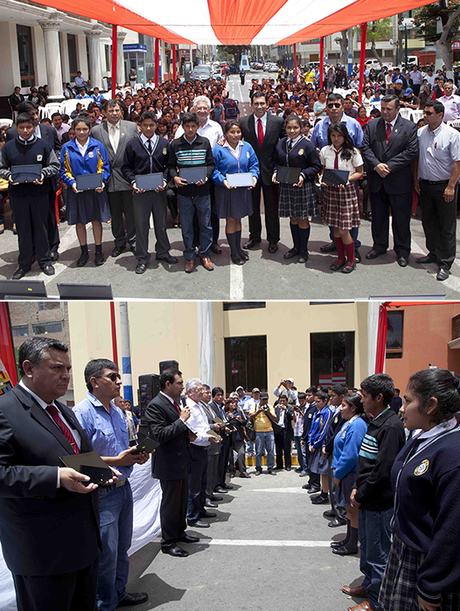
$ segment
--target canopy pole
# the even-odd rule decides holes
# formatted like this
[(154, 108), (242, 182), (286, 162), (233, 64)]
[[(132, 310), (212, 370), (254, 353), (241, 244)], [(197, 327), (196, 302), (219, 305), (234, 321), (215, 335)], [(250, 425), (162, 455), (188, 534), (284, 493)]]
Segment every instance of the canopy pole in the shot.
[(157, 88), (159, 84), (159, 40), (157, 37), (155, 40), (155, 65), (154, 70), (155, 70), (154, 74), (155, 84), (155, 88)]
[(361, 24), (361, 40), (360, 57), (359, 80), (359, 103), (362, 103), (363, 90), (364, 84), (365, 56), (366, 48), (367, 26), (367, 22)]
[(118, 62), (117, 54), (118, 50), (117, 31), (117, 25), (112, 25), (112, 68), (111, 87), (111, 91), (112, 99), (115, 99), (117, 82), (117, 60)]
[(296, 44), (295, 42), (293, 46), (294, 52), (294, 59), (295, 73), (294, 82), (297, 83), (298, 81), (298, 68), (297, 59), (296, 48)]
[(320, 68), (319, 66), (320, 72), (320, 88), (323, 88), (324, 68), (324, 37), (321, 37), (320, 40)]
[(173, 70), (173, 77), (174, 83), (176, 80), (176, 46), (174, 43), (172, 46)]

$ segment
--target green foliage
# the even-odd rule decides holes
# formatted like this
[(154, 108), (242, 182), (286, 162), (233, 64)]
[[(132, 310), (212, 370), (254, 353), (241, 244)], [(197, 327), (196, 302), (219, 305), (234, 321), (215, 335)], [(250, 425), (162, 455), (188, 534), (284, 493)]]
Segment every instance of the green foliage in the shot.
[[(460, 0), (449, 0), (448, 7), (441, 6), (445, 3), (434, 3), (417, 9), (414, 13), (414, 23), (418, 31), (418, 35), (424, 38), (426, 42), (435, 43), (442, 35), (437, 33), (437, 19), (441, 18), (443, 25), (447, 22), (448, 16), (460, 7)], [(454, 21), (447, 40), (451, 41), (455, 39), (460, 29), (460, 17), (457, 17)]]
[(239, 62), (242, 54), (246, 54), (247, 47), (243, 45), (217, 45), (217, 56), (219, 60), (228, 61), (234, 61), (237, 63)]
[[(376, 21), (368, 22), (367, 34), (366, 39), (367, 43), (374, 43), (380, 40), (384, 40), (391, 37), (392, 31), (392, 18), (388, 17), (381, 20)], [(360, 41), (361, 33), (361, 27), (354, 28), (354, 32), (358, 34), (358, 38)]]

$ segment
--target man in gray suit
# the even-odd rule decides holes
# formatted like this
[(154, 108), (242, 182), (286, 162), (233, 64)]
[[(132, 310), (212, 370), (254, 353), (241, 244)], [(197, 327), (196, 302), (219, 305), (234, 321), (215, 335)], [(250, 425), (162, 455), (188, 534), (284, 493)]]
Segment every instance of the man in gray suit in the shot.
[[(117, 257), (124, 251), (127, 243), (134, 254), (136, 236), (133, 209), (133, 194), (132, 187), (124, 178), (121, 171), (121, 167), (124, 159), (126, 143), (138, 135), (136, 123), (122, 120), (123, 110), (119, 100), (109, 100), (105, 110), (107, 121), (99, 125), (94, 126), (91, 131), (91, 136), (102, 143), (107, 150), (111, 171), (111, 175), (107, 183), (107, 189), (111, 214), (111, 223), (112, 231), (115, 241), (115, 246), (111, 257)], [(126, 220), (126, 231), (123, 220), (123, 212)]]

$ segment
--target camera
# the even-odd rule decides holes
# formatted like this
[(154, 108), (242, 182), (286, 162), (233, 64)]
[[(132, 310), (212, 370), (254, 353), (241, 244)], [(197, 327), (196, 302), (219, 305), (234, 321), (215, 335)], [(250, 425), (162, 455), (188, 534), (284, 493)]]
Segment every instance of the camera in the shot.
[(263, 408), (264, 412), (268, 412), (269, 411), (269, 407), (270, 406), (267, 405), (263, 406)]

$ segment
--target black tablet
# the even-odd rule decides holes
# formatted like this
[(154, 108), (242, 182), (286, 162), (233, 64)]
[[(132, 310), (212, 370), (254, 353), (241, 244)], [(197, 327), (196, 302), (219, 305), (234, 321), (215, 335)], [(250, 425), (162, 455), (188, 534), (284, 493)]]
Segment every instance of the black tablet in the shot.
[(293, 184), (297, 184), (299, 181), (301, 170), (301, 168), (290, 167), (282, 166), (278, 166), (276, 176), (276, 180), (281, 183)]
[(335, 186), (346, 185), (348, 181), (349, 173), (348, 171), (343, 171), (335, 169), (325, 169), (322, 178), (322, 182), (329, 186)]
[(76, 178), (76, 186), (77, 190), (82, 191), (87, 191), (102, 187), (103, 182), (102, 177), (102, 173), (97, 173), (93, 174), (88, 174), (78, 175)]
[(179, 169), (179, 176), (187, 181), (188, 184), (195, 184), (200, 181), (205, 181), (206, 177), (206, 166), (199, 166), (197, 167), (185, 167)]
[(11, 166), (12, 179), (14, 183), (33, 183), (36, 179), (40, 180), (42, 169), (41, 164), (29, 164), (25, 165), (15, 165)]
[(150, 453), (154, 451), (160, 444), (156, 441), (150, 438), (145, 438), (143, 441), (139, 442), (135, 448), (136, 449), (131, 452), (134, 454), (138, 454), (141, 452), (145, 452)]
[(81, 473), (90, 477), (90, 481), (82, 481), (82, 485), (88, 485), (89, 483), (102, 484), (113, 478), (114, 474), (113, 472), (96, 452), (88, 452), (90, 453), (85, 453), (63, 456), (59, 458), (65, 466), (72, 468)]
[(148, 191), (154, 190), (158, 188), (163, 186), (164, 176), (163, 178), (163, 173), (154, 173), (142, 175), (136, 175), (135, 177), (136, 187), (141, 190)]

